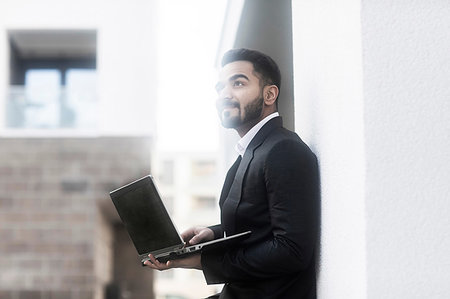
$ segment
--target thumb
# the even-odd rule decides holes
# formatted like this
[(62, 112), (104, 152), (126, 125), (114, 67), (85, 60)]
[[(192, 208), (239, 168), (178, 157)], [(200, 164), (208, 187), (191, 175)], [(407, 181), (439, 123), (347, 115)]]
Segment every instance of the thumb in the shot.
[(190, 242), (192, 245), (197, 244), (205, 241), (209, 239), (208, 236), (208, 229), (202, 229), (199, 233), (194, 236), (193, 237)]
[(198, 244), (200, 240), (199, 235), (196, 235), (189, 240), (189, 244), (193, 245)]

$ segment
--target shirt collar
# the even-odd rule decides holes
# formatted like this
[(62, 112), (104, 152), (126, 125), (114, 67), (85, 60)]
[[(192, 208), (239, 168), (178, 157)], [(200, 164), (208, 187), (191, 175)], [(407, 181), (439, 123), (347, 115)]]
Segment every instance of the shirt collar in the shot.
[(240, 156), (243, 156), (248, 146), (252, 140), (261, 128), (270, 120), (275, 117), (279, 116), (279, 112), (274, 112), (266, 117), (250, 129), (238, 142), (235, 147), (235, 149)]

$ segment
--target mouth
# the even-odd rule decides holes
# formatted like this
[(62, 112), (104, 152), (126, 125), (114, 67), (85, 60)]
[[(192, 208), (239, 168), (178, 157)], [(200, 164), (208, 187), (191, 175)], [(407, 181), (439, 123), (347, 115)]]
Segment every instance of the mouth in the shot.
[(228, 118), (232, 115), (234, 110), (238, 110), (239, 108), (239, 106), (237, 105), (225, 105), (221, 106), (221, 108), (220, 113), (223, 119), (224, 118)]
[(232, 106), (225, 106), (227, 107), (222, 107), (222, 109), (220, 110), (225, 111), (230, 111), (228, 110), (238, 109), (238, 107)]
[(237, 108), (239, 108), (239, 103), (235, 102), (228, 102), (221, 104), (219, 107), (219, 109), (223, 111), (226, 110), (231, 110)]

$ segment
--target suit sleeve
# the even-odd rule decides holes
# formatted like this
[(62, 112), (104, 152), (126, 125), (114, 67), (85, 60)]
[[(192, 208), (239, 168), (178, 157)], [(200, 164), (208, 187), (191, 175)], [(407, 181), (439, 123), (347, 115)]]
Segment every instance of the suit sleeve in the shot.
[(209, 228), (213, 231), (214, 235), (214, 239), (218, 239), (223, 237), (223, 230), (220, 224), (211, 226), (207, 227)]
[(300, 142), (289, 140), (285, 140), (274, 146), (268, 154), (264, 166), (264, 174), (271, 225), (272, 234), (268, 239), (244, 248), (238, 248), (227, 252), (211, 251), (202, 253), (202, 264), (205, 277), (208, 283), (241, 282), (259, 279), (264, 279), (301, 272), (314, 262), (313, 254), (316, 241), (318, 221), (318, 172), (316, 159), (307, 146)]

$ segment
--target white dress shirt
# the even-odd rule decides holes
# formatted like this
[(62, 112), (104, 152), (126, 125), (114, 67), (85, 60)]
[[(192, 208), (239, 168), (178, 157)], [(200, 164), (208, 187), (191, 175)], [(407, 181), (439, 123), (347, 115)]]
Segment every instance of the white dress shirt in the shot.
[(279, 116), (279, 112), (274, 112), (263, 119), (249, 130), (238, 142), (235, 147), (235, 149), (241, 157), (243, 156), (246, 150), (246, 149), (252, 140), (261, 128), (270, 120), (275, 117)]

